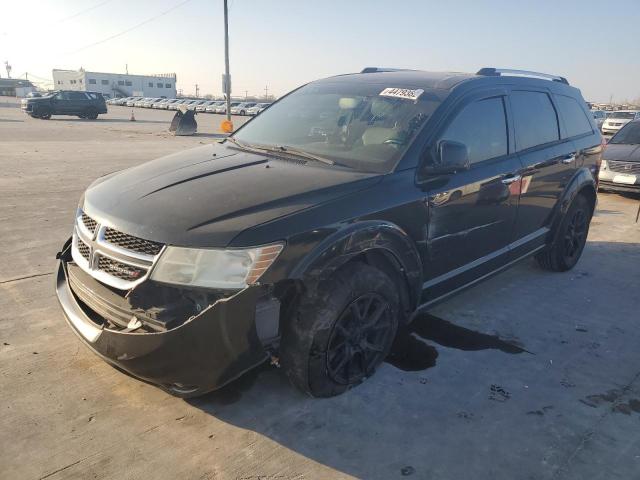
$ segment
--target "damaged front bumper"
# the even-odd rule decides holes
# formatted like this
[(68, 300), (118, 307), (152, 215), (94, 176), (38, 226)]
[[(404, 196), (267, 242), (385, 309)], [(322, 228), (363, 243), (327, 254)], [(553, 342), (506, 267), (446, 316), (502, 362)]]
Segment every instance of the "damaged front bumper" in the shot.
[(68, 264), (71, 260), (67, 247), (59, 256), (56, 283), (57, 296), (67, 321), (79, 338), (98, 355), (111, 364), (135, 377), (157, 385), (175, 395), (183, 397), (197, 396), (222, 386), (264, 361), (268, 356), (258, 334), (256, 326), (256, 306), (261, 295), (261, 286), (250, 286), (229, 297), (220, 299), (176, 327), (162, 332), (140, 332), (113, 329), (96, 321), (96, 314), (74, 292), (69, 281)]

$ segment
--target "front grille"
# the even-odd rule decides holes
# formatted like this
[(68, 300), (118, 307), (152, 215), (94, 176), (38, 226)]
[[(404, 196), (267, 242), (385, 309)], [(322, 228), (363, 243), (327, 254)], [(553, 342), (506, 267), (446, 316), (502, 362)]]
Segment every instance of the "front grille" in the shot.
[(82, 221), (85, 226), (91, 233), (95, 233), (96, 228), (97, 226), (97, 222), (90, 217), (84, 213), (82, 213)]
[(611, 171), (621, 173), (636, 174), (640, 174), (640, 162), (635, 162), (615, 161), (609, 160), (607, 162), (608, 166)]
[(154, 256), (161, 252), (163, 245), (159, 243), (143, 239), (127, 234), (118, 231), (108, 227), (107, 226), (104, 237), (105, 241), (121, 248), (148, 255)]
[(90, 260), (90, 247), (85, 244), (82, 240), (79, 239), (77, 240), (78, 250), (84, 259), (88, 261)]
[(123, 263), (100, 255), (98, 262), (98, 269), (114, 277), (127, 281), (135, 281), (142, 277), (146, 274), (146, 270), (132, 265)]

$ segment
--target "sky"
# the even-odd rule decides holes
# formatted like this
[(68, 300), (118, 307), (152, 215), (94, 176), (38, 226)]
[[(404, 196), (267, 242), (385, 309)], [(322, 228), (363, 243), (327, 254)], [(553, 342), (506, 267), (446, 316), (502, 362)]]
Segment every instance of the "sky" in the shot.
[[(365, 65), (438, 71), (474, 72), (486, 66), (532, 70), (562, 75), (583, 91), (585, 99), (598, 102), (640, 99), (640, 0), (617, 0), (613, 3), (591, 0), (455, 0), (446, 2), (426, 0), (229, 0), (230, 54), (233, 95), (261, 95), (267, 92), (279, 96), (308, 81), (336, 74), (360, 71)], [(124, 73), (126, 67), (134, 74), (177, 73), (177, 86), (185, 95), (194, 93), (197, 82), (201, 94), (221, 95), (221, 75), (224, 69), (223, 0), (34, 0), (28, 1), (0, 0), (0, 62), (10, 61), (13, 78), (28, 72), (30, 80), (50, 80), (53, 67)], [(0, 65), (0, 76), (5, 77), (4, 65)]]

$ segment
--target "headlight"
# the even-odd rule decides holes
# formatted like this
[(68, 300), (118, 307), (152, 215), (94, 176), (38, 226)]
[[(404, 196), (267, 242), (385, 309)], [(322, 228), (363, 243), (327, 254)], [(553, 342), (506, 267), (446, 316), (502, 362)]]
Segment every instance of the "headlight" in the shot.
[(190, 286), (231, 289), (243, 288), (256, 282), (275, 260), (283, 249), (283, 244), (274, 244), (260, 247), (243, 249), (198, 249), (166, 246), (152, 273), (151, 279), (161, 282)]

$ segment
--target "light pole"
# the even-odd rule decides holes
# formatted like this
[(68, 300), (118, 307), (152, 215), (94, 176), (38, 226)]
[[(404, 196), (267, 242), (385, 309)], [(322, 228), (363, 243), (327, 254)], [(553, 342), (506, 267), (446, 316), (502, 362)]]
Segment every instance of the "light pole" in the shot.
[(229, 49), (228, 26), (228, 9), (227, 0), (224, 0), (224, 21), (225, 43), (225, 81), (226, 109), (227, 121), (231, 122), (231, 118), (230, 107), (231, 101), (230, 97), (231, 91), (230, 72), (229, 63)]

